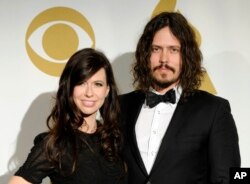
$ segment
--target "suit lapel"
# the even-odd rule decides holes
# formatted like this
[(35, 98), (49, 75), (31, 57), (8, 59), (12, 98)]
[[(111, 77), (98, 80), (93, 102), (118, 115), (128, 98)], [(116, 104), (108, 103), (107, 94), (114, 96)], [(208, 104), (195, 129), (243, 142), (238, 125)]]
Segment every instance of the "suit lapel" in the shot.
[(174, 113), (169, 125), (164, 136), (161, 144), (155, 161), (150, 174), (152, 174), (156, 169), (157, 171), (159, 163), (165, 156), (167, 148), (168, 150), (168, 145), (173, 144), (174, 142), (175, 136), (180, 127), (181, 126), (188, 115), (189, 113), (187, 109), (185, 108), (186, 104), (187, 103), (183, 103), (179, 102)]

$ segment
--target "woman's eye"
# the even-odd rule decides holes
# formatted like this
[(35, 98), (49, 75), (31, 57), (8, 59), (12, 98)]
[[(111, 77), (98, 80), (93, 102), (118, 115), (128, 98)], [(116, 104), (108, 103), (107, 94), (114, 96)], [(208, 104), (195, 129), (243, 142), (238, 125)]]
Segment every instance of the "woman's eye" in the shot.
[(83, 86), (87, 83), (85, 82), (81, 82), (80, 84), (79, 82), (79, 86)]
[(95, 83), (95, 86), (100, 87), (104, 86), (102, 85), (104, 84), (97, 82), (99, 83)]

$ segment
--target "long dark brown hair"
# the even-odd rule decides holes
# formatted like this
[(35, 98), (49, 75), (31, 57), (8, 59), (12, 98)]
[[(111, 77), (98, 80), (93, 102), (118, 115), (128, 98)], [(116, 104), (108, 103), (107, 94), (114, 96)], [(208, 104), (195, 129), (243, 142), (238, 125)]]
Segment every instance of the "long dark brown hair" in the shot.
[(181, 72), (179, 78), (179, 84), (183, 90), (183, 97), (187, 96), (195, 90), (199, 88), (201, 84), (202, 79), (205, 69), (201, 66), (202, 62), (202, 54), (195, 39), (195, 34), (193, 30), (184, 16), (179, 13), (175, 12), (162, 12), (150, 20), (145, 27), (143, 32), (138, 42), (135, 54), (136, 61), (133, 67), (134, 82), (133, 83), (136, 88), (146, 92), (152, 84), (152, 77), (150, 76), (149, 59), (151, 55), (152, 42), (156, 32), (165, 27), (168, 26), (173, 34), (179, 41), (181, 45), (181, 49), (182, 65)]
[[(105, 100), (103, 105), (100, 110), (103, 122), (98, 128), (97, 131), (100, 135), (102, 151), (106, 159), (110, 161), (116, 161), (119, 157), (120, 146), (122, 140), (120, 131), (118, 125), (118, 117), (120, 109), (119, 109), (117, 89), (110, 62), (102, 52), (89, 48), (85, 48), (72, 55), (66, 65), (61, 75), (59, 82), (59, 86), (55, 100), (55, 104), (50, 114), (47, 119), (47, 125), (49, 128), (49, 134), (46, 146), (46, 150), (49, 160), (56, 166), (61, 167), (61, 158), (67, 151), (71, 151), (73, 156), (72, 160), (73, 160), (71, 172), (75, 170), (77, 158), (77, 135), (76, 133), (78, 129), (82, 124), (84, 120), (84, 114), (78, 109), (73, 100), (72, 96), (74, 87), (80, 84), (88, 79), (102, 68), (105, 70), (107, 83), (110, 89), (109, 93)], [(73, 150), (66, 150), (68, 144)]]

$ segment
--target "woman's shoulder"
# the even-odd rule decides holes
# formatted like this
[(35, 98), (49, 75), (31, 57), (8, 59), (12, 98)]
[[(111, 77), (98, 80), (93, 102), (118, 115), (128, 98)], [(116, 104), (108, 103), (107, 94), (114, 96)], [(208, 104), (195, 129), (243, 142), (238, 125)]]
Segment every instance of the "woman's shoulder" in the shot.
[(47, 132), (43, 132), (39, 134), (34, 138), (34, 145), (37, 145), (45, 141), (48, 136), (49, 133)]
[(34, 145), (31, 149), (29, 154), (28, 155), (26, 160), (23, 165), (19, 168), (15, 174), (17, 176), (19, 176), (23, 178), (31, 183), (41, 183), (44, 177), (49, 175), (53, 170), (54, 168), (50, 161), (47, 159), (46, 154), (44, 147), (44, 145), (46, 138), (48, 134), (44, 132), (37, 135), (34, 140)]

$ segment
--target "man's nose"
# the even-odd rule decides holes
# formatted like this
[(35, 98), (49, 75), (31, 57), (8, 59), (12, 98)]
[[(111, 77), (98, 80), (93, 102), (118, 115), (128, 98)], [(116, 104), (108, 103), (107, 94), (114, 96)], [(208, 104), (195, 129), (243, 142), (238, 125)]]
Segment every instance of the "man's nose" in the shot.
[(161, 53), (160, 60), (161, 64), (162, 63), (168, 62), (169, 56), (168, 50), (167, 49), (163, 49)]

